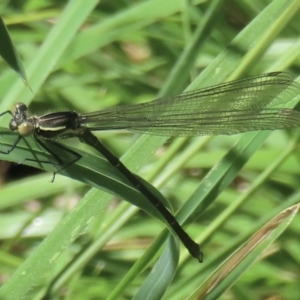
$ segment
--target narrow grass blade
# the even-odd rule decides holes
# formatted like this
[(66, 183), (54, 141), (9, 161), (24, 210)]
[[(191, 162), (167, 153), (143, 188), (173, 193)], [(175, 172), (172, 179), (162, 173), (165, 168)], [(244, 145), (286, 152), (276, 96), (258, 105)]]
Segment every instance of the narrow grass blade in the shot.
[(0, 47), (0, 54), (2, 57), (19, 76), (21, 77), (25, 84), (28, 84), (26, 74), (20, 57), (18, 53), (10, 36), (6, 26), (2, 18), (0, 16), (0, 42), (1, 40)]
[(255, 261), (259, 259), (266, 250), (284, 231), (294, 218), (299, 209), (300, 204), (295, 205), (290, 207), (283, 211), (272, 219), (255, 234), (239, 249), (213, 273), (199, 290), (192, 295), (189, 299), (216, 299), (222, 295), (227, 289), (231, 287), (234, 283)]

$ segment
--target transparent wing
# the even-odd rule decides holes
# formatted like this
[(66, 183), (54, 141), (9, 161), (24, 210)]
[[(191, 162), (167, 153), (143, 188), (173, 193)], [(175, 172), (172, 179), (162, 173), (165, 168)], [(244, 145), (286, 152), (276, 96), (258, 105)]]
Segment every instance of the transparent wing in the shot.
[(114, 107), (109, 109), (81, 115), (80, 123), (91, 130), (127, 129), (131, 131), (156, 135), (171, 136), (185, 136), (231, 134), (248, 131), (259, 130), (270, 130), (300, 126), (300, 113), (293, 110), (279, 108), (275, 106), (283, 104), (293, 99), (300, 91), (300, 85), (295, 82), (290, 74), (283, 72), (274, 72), (218, 85), (194, 91), (171, 97), (165, 97), (146, 103)]

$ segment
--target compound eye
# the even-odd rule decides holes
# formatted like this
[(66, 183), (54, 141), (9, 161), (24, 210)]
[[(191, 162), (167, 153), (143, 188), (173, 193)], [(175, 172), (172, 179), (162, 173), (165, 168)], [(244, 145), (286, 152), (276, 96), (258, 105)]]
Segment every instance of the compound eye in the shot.
[(18, 126), (14, 119), (12, 119), (9, 125), (9, 127), (11, 131), (15, 131), (18, 130)]
[[(27, 121), (25, 121), (17, 127), (18, 131), (18, 133), (22, 136), (26, 136), (32, 134), (34, 130), (34, 125), (31, 123)], [(11, 124), (10, 126), (12, 126)]]
[(27, 110), (27, 105), (26, 105), (23, 103), (19, 102), (15, 104), (15, 114), (22, 114), (20, 115), (26, 114), (28, 109)]

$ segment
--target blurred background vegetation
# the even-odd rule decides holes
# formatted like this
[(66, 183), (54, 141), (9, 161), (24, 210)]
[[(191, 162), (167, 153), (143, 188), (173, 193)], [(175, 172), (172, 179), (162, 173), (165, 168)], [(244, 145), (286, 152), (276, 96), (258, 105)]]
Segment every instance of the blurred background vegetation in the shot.
[[(175, 212), (186, 203), (191, 203), (186, 209), (190, 225), (187, 230), (192, 237), (201, 244), (205, 259), (203, 264), (197, 264), (181, 246), (179, 261), (164, 258), (156, 265), (154, 277), (148, 277), (162, 249), (151, 245), (166, 226), (160, 221), (117, 197), (90, 189), (88, 185), (60, 175), (51, 183), (52, 174), (22, 164), (25, 160), (1, 156), (0, 179), (0, 269), (2, 289), (0, 294), (3, 299), (140, 299), (187, 299), (206, 298), (194, 293), (220, 264), (271, 218), (291, 205), (300, 202), (298, 129), (263, 133), (257, 141), (255, 134), (166, 140), (124, 132), (105, 132), (97, 134), (108, 148), (120, 157), (125, 154), (124, 162), (134, 171), (157, 187), (170, 202)], [(32, 93), (1, 58), (0, 63), (0, 80), (1, 112), (11, 108), (13, 103), (21, 101), (30, 104), (30, 111), (39, 115), (50, 111), (75, 110), (81, 112), (93, 111), (117, 105), (145, 102), (164, 95), (178, 94), (191, 84), (190, 89), (200, 88), (227, 80), (257, 75), (265, 72), (287, 70), (297, 78), (300, 69), (299, 0), (193, 1), (189, 0), (109, 1), (54, 1), (49, 0), (9, 1), (2, 0), (0, 4), (1, 15), (22, 59)], [(298, 299), (300, 294), (299, 215), (295, 219), (279, 238), (257, 258), (256, 262), (246, 272), (246, 267), (236, 273), (237, 282), (228, 281), (222, 289), (221, 299)], [(29, 260), (51, 232), (59, 229), (75, 207), (86, 201), (91, 201), (94, 196), (102, 205), (92, 222), (82, 231), (74, 233), (76, 241), (54, 240), (44, 247), (60, 247), (61, 251), (52, 256), (46, 252), (37, 259)], [(74, 139), (66, 143), (87, 152), (93, 152)], [(26, 270), (27, 278), (21, 276), (16, 270)], [(69, 232), (74, 232), (77, 225), (76, 220)], [(107, 189), (114, 190), (113, 182)]]

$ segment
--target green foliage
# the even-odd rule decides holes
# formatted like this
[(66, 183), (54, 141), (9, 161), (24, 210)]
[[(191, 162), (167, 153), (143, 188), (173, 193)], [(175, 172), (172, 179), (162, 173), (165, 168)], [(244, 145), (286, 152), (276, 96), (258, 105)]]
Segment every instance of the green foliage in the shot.
[[(180, 260), (177, 241), (158, 219), (159, 215), (107, 162), (77, 141), (67, 141), (69, 147), (84, 156), (50, 183), (52, 173), (18, 177), (18, 170), (7, 173), (3, 165), (0, 201), (1, 275), (5, 282), (0, 290), (0, 299), (48, 299), (194, 299), (201, 295), (201, 299), (214, 299), (222, 294), (224, 299), (258, 299), (275, 296), (285, 299), (296, 299), (299, 294), (299, 218), (293, 205), (300, 202), (299, 181), (298, 130), (288, 131), (249, 133), (243, 135), (173, 139), (163, 146), (167, 138), (108, 132), (99, 133), (99, 137), (130, 168), (158, 188), (170, 202), (180, 222), (190, 226), (186, 229), (196, 241), (201, 243), (205, 262), (199, 265), (180, 244)], [(92, 111), (116, 105), (142, 102), (164, 95), (179, 93), (186, 87), (190, 90), (230, 80), (271, 71), (288, 70), (295, 75), (299, 73), (299, 0), (251, 1), (192, 1), (156, 0), (127, 2), (117, 1), (78, 1), (60, 2), (32, 1), (1, 3), (2, 18), (22, 59), (33, 94), (4, 62), (0, 60), (0, 112), (5, 111), (20, 101), (29, 105), (33, 113), (68, 110)], [(2, 160), (34, 166), (51, 172), (55, 168), (50, 164), (41, 164), (26, 160), (28, 158), (48, 161), (52, 158), (29, 138), (9, 155), (0, 154)], [(1, 120), (0, 150), (8, 149), (15, 137), (7, 129), (9, 118), (4, 115)], [(70, 153), (55, 148), (64, 159), (69, 159)], [(248, 254), (242, 262), (234, 259), (244, 251)], [(214, 280), (221, 273), (225, 281)], [(262, 243), (257, 243), (256, 236), (261, 236)], [(236, 253), (245, 241), (249, 242)], [(221, 266), (231, 254), (231, 259)], [(138, 210), (137, 205), (148, 213)], [(287, 227), (293, 218), (297, 219)]]

